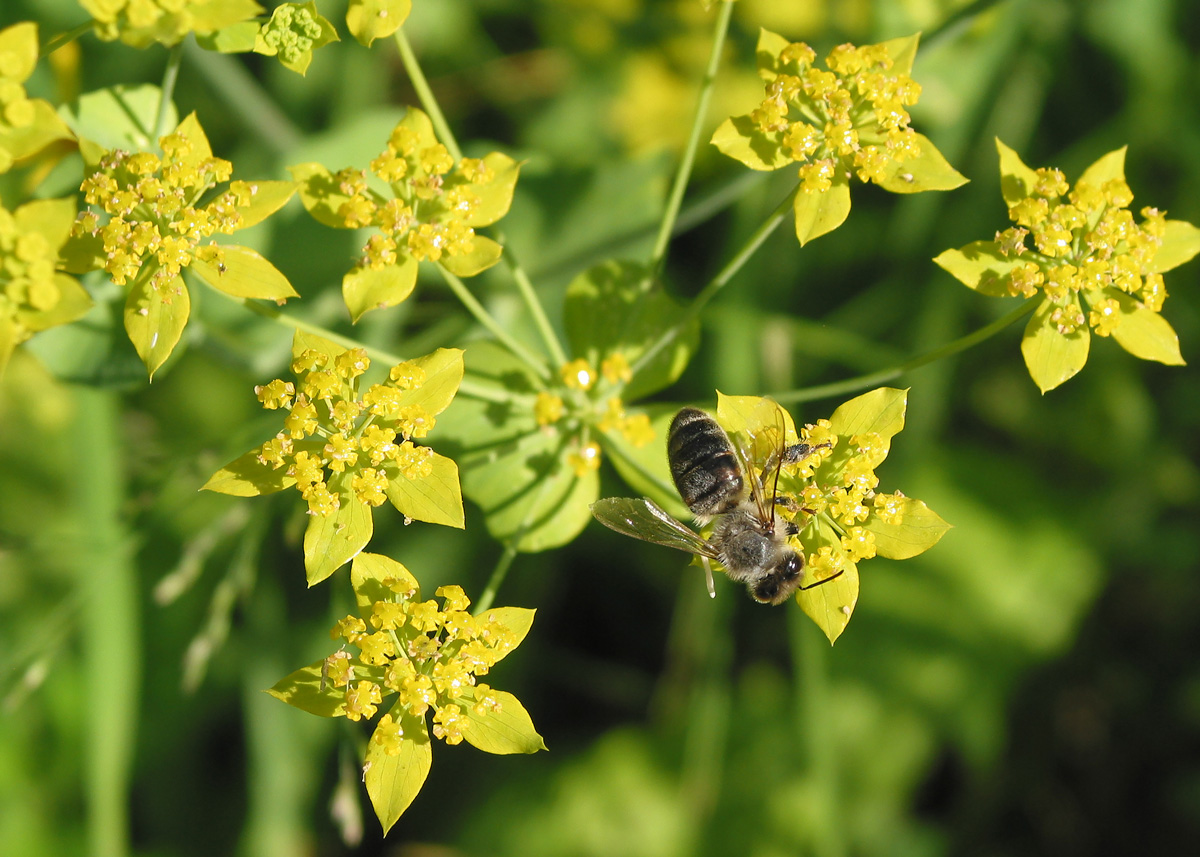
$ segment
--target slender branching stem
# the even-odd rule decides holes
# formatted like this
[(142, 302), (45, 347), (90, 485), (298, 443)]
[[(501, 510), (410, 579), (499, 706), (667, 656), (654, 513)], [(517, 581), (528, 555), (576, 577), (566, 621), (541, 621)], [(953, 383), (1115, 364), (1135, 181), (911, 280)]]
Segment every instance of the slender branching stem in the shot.
[(394, 36), (402, 62), (420, 102), (431, 121), (438, 137), (445, 146), (455, 161), (461, 160), (462, 153), (450, 127), (434, 95), (406, 36), (404, 28), (399, 28)]
[(686, 147), (678, 167), (653, 251), (650, 268), (654, 275), (658, 275), (664, 261), (693, 165), (707, 115), (733, 8), (733, 0), (724, 0), (718, 13), (710, 56), (701, 87), (691, 129)]
[(1039, 305), (1044, 298), (1040, 295), (1028, 299), (1011, 312), (991, 323), (971, 333), (915, 357), (896, 366), (841, 381), (769, 395), (780, 404), (793, 404), (843, 395), (893, 380), (910, 371), (967, 349), (987, 339), (1025, 317)]
[(166, 124), (173, 95), (183, 57), (183, 43), (179, 42), (171, 49), (163, 77), (159, 102), (152, 134), (152, 138), (155, 142), (166, 133)]

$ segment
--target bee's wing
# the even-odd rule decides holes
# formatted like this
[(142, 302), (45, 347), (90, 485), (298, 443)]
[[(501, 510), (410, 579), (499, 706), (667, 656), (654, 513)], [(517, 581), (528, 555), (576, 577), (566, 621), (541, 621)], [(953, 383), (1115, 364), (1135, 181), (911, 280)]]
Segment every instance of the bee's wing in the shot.
[(774, 507), (777, 490), (778, 474), (786, 446), (786, 428), (782, 410), (779, 405), (772, 402), (775, 409), (775, 424), (761, 427), (753, 433), (738, 432), (732, 440), (734, 448), (749, 482), (751, 493), (759, 520), (765, 523), (774, 521)]
[(644, 498), (603, 498), (592, 504), (590, 508), (595, 518), (606, 526), (622, 534), (660, 545), (715, 559), (720, 559), (714, 548), (694, 531), (677, 521), (651, 500)]

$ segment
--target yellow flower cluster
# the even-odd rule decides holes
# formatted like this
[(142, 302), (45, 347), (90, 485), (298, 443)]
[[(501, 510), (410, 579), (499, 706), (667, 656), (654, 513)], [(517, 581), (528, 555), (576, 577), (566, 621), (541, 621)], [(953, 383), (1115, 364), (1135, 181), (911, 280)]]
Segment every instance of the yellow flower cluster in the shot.
[[(405, 581), (390, 579), (382, 581), (391, 597), (372, 603), (369, 622), (349, 614), (331, 629), (331, 638), (342, 638), (360, 650), (356, 659), (343, 650), (326, 659), (323, 676), (335, 687), (344, 689), (344, 714), (351, 720), (374, 717), (385, 693), (397, 693), (399, 704), (411, 717), (422, 718), (432, 709), (434, 735), (453, 745), (461, 742), (470, 722), (463, 709), (467, 707), (477, 716), (500, 712), (501, 702), (488, 685), (476, 681), (520, 642), (514, 632), (489, 612), (477, 617), (466, 612), (470, 602), (459, 585), (438, 587), (436, 594), (443, 602), (440, 608), (436, 600), (418, 601)], [(399, 753), (403, 730), (401, 722), (389, 713), (382, 718), (372, 738), (391, 756)], [(382, 677), (380, 681), (361, 678), (362, 674)]]
[[(646, 413), (628, 414), (620, 397), (608, 394), (631, 379), (632, 371), (627, 359), (618, 351), (602, 359), (599, 372), (584, 358), (573, 359), (559, 368), (560, 387), (555, 391), (542, 391), (537, 395), (533, 408), (536, 421), (542, 427), (552, 426), (570, 415), (582, 418), (583, 429), (578, 445), (567, 456), (567, 462), (578, 477), (599, 469), (602, 449), (597, 442), (588, 439), (591, 426), (605, 433), (619, 433), (634, 447), (643, 447), (652, 442), (656, 434)], [(568, 400), (574, 407), (568, 407)]]
[(885, 44), (856, 47), (847, 43), (834, 48), (825, 59), (828, 71), (815, 67), (816, 52), (805, 43), (789, 43), (780, 51), (761, 104), (748, 115), (757, 131), (779, 138), (784, 152), (799, 164), (803, 190), (817, 194), (830, 188), (837, 173), (855, 170), (863, 181), (881, 180), (890, 164), (919, 156), (920, 148), (906, 108), (917, 102), (921, 88), (908, 74), (895, 71)]
[(238, 208), (248, 205), (256, 192), (255, 186), (243, 181), (232, 182), (229, 189), (202, 207), (196, 203), (210, 187), (228, 180), (232, 170), (231, 162), (207, 154), (207, 141), (198, 142), (182, 127), (160, 139), (163, 156), (147, 152), (109, 151), (99, 160), (98, 169), (80, 185), (87, 202), (103, 211), (103, 217), (94, 211), (80, 212), (75, 225), (74, 235), (98, 238), (102, 243), (103, 267), (119, 286), (148, 272), (151, 288), (161, 291), (169, 287), (194, 258), (221, 265), (223, 252), (212, 240), (201, 248), (200, 243), (217, 233), (230, 234), (243, 226), (243, 218)]
[(136, 46), (144, 46), (153, 42), (173, 45), (190, 32), (209, 33), (252, 18), (262, 11), (262, 7), (252, 0), (80, 0), (80, 4), (92, 17), (93, 30), (100, 39), (110, 41), (120, 38), (126, 43)]
[(1014, 296), (1034, 297), (1040, 290), (1055, 306), (1049, 318), (1060, 334), (1069, 334), (1086, 325), (1103, 337), (1111, 334), (1121, 320), (1119, 300), (1103, 291), (1110, 288), (1129, 295), (1150, 311), (1160, 312), (1167, 295), (1162, 276), (1153, 265), (1165, 231), (1165, 213), (1151, 207), (1141, 209), (1142, 222), (1137, 224), (1128, 208), (1134, 197), (1123, 177), (1112, 177), (1097, 186), (1082, 178), (1072, 190), (1060, 170), (1040, 167), (1030, 193), (1009, 207), (1009, 216), (1017, 225), (996, 234), (996, 241), (1001, 255), (1029, 260), (1013, 269), (1007, 290)]
[(257, 454), (258, 461), (276, 470), (284, 468), (308, 503), (310, 515), (328, 516), (341, 507), (338, 493), (329, 489), (328, 480), (332, 474), (350, 474), (349, 487), (360, 502), (377, 507), (387, 499), (388, 484), (395, 478), (420, 479), (432, 473), (432, 449), (413, 445), (412, 438), (424, 438), (435, 425), (435, 417), (419, 405), (404, 403), (405, 393), (419, 389), (426, 379), (423, 367), (409, 360), (391, 368), (387, 381), (372, 385), (360, 396), (358, 380), (371, 364), (363, 348), (342, 351), (335, 356), (312, 348), (302, 351), (291, 363), (298, 383), (276, 380), (255, 389), (265, 409), (289, 409), (283, 431), (262, 445)]
[(475, 230), (468, 224), (481, 205), (475, 186), (489, 184), (496, 176), (483, 160), (464, 158), (456, 164), (443, 144), (423, 145), (418, 133), (402, 123), (392, 131), (385, 151), (370, 163), (371, 172), (391, 186), (397, 197), (384, 200), (368, 188), (366, 171), (346, 169), (333, 175), (339, 192), (349, 198), (339, 206), (337, 214), (347, 228), (374, 226), (381, 231), (369, 239), (363, 250), (363, 266), (376, 271), (398, 262), (398, 249), (419, 261), (438, 261), (444, 256), (466, 256), (475, 249)]
[[(0, 128), (24, 128), (32, 124), (35, 118), (34, 102), (28, 98), (23, 82), (30, 76), (36, 62), (36, 38), (33, 39), (34, 49), (31, 53), (21, 49), (23, 30), (13, 26), (0, 33), (4, 38), (0, 40)], [(32, 29), (31, 25), (23, 25), (27, 29)]]
[(41, 231), (23, 229), (11, 212), (0, 206), (0, 304), (0, 320), (6, 321), (12, 319), (17, 325), (14, 338), (18, 344), (32, 333), (20, 320), (34, 314), (50, 313), (58, 306), (63, 296), (55, 269), (57, 249)]
[[(872, 517), (894, 526), (903, 524), (902, 495), (877, 493), (878, 479), (874, 469), (887, 455), (888, 443), (876, 433), (857, 435), (849, 439), (853, 452), (847, 457), (843, 454), (836, 457), (837, 466), (825, 466), (834, 458), (839, 439), (830, 420), (823, 419), (814, 424), (805, 426), (800, 432), (801, 439), (812, 447), (812, 452), (795, 465), (784, 465), (788, 476), (808, 481), (796, 495), (797, 504), (806, 514), (827, 516), (839, 526), (842, 551), (850, 561), (856, 562), (877, 556), (874, 533), (864, 526)], [(833, 574), (840, 568), (842, 558), (827, 545), (807, 558), (817, 580)]]

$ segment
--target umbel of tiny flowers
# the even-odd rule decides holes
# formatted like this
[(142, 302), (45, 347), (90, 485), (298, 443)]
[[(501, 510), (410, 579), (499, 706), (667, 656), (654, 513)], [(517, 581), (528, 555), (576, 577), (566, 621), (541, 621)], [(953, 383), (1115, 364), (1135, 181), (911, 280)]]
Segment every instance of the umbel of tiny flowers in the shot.
[(758, 42), (757, 61), (760, 75), (765, 81), (765, 97), (752, 112), (725, 120), (713, 135), (712, 144), (754, 170), (774, 170), (797, 163), (800, 183), (794, 199), (795, 227), (801, 245), (842, 225), (851, 207), (849, 184), (852, 176), (898, 193), (953, 189), (966, 182), (929, 140), (911, 128), (908, 108), (917, 102), (921, 87), (909, 76), (919, 40), (917, 35), (859, 47), (846, 43), (835, 48), (825, 58), (826, 69), (817, 68), (815, 51), (805, 43), (794, 43), (763, 28)]
[(189, 33), (204, 35), (235, 26), (262, 13), (264, 9), (253, 0), (79, 0), (80, 5), (92, 16), (94, 31), (101, 40), (110, 41), (118, 39), (134, 47), (144, 47), (156, 42), (169, 46), (175, 45)]
[[(875, 471), (889, 453), (891, 440), (904, 426), (907, 390), (880, 388), (841, 404), (830, 417), (803, 427), (797, 435), (790, 415), (769, 398), (718, 395), (717, 420), (733, 437), (742, 436), (756, 463), (768, 462), (771, 453), (779, 448), (778, 427), (782, 413), (787, 445), (802, 441), (814, 447), (810, 455), (798, 462), (784, 465), (779, 477), (780, 513), (796, 523), (800, 532), (790, 543), (806, 557), (804, 585), (841, 575), (823, 584), (796, 592), (799, 604), (833, 643), (848, 624), (859, 595), (858, 563), (876, 556), (897, 560), (919, 555), (937, 543), (950, 526), (922, 502), (898, 492), (881, 492)], [(770, 491), (775, 473), (759, 473), (759, 477)]]
[(340, 41), (333, 24), (318, 13), (315, 2), (287, 3), (277, 6), (273, 11), (271, 17), (258, 28), (254, 35), (253, 51), (268, 56), (277, 56), (284, 67), (303, 75), (311, 62), (314, 51), (331, 42)]
[(535, 610), (510, 607), (493, 608), (474, 616), (467, 612), (470, 602), (459, 585), (438, 587), (437, 600), (421, 600), (418, 582), (403, 565), (385, 556), (363, 552), (355, 558), (350, 573), (360, 615), (347, 615), (332, 628), (331, 638), (343, 640), (342, 647), (326, 658), (288, 675), (267, 692), (283, 701), (316, 715), (360, 721), (373, 718), (389, 696), (396, 695), (387, 712), (377, 722), (365, 753), (364, 784), (385, 834), (413, 801), (427, 777), (432, 759), (430, 734), (450, 744), (465, 742), (493, 754), (533, 753), (547, 748), (517, 697), (478, 681), (523, 641), (533, 621)]
[(80, 213), (62, 253), (67, 270), (75, 274), (103, 268), (116, 285), (129, 287), (123, 316), (126, 331), (151, 376), (169, 356), (179, 340), (190, 314), (190, 297), (181, 274), (186, 267), (216, 289), (236, 297), (282, 301), (297, 295), (284, 275), (256, 251), (242, 246), (217, 244), (213, 238), (254, 225), (282, 207), (296, 190), (293, 181), (232, 181), (225, 191), (211, 196), (212, 188), (231, 179), (232, 163), (213, 156), (205, 133), (193, 113), (159, 141), (161, 153), (105, 150), (84, 139), (80, 148), (91, 172), (80, 187), (90, 208)]
[(310, 516), (303, 543), (308, 585), (322, 581), (363, 549), (373, 534), (372, 508), (388, 501), (410, 521), (416, 520), (463, 528), (464, 516), (457, 466), (454, 461), (414, 442), (426, 437), (454, 396), (463, 377), (462, 351), (447, 348), (393, 366), (385, 379), (361, 390), (370, 362), (363, 348), (345, 349), (320, 337), (298, 331), (294, 338), (291, 367), (297, 382), (276, 380), (255, 389), (263, 408), (287, 410), (283, 429), (268, 441), (228, 464), (212, 476), (202, 488), (236, 496), (256, 496), (294, 487), (305, 498)]
[(92, 305), (91, 298), (75, 279), (56, 270), (57, 254), (69, 236), (75, 216), (75, 205), (72, 199), (33, 200), (11, 212), (0, 206), (0, 374), (4, 371), (13, 349), (36, 332), (75, 320), (83, 315)]
[(503, 248), (474, 230), (493, 223), (508, 212), (519, 170), (517, 162), (502, 153), (492, 153), (481, 159), (464, 158), (456, 164), (446, 148), (435, 137), (431, 121), (423, 112), (412, 107), (390, 135), (385, 151), (371, 162), (369, 171), (349, 168), (333, 173), (317, 162), (291, 166), (291, 175), (301, 183), (300, 197), (313, 218), (333, 228), (374, 228), (359, 263), (343, 277), (343, 297), (355, 323), (368, 311), (389, 307), (407, 298), (414, 288), (420, 260), (440, 263), (448, 272), (461, 277), (473, 276), (498, 262)]
[(1113, 339), (1133, 356), (1172, 365), (1183, 365), (1176, 332), (1160, 313), (1167, 295), (1162, 274), (1194, 257), (1200, 249), (1200, 229), (1184, 221), (1170, 220), (1158, 209), (1143, 206), (1139, 223), (1129, 209), (1133, 196), (1124, 178), (1125, 148), (1110, 152), (1088, 167), (1072, 189), (1059, 169), (1027, 167), (1013, 150), (996, 140), (1000, 156), (1001, 190), (1014, 226), (997, 233), (994, 241), (979, 241), (940, 254), (934, 261), (970, 288), (988, 296), (1042, 298), (1023, 332), (1022, 351), (1031, 377), (1043, 392), (1053, 389), (1079, 372), (1087, 361), (1092, 333)]
[(30, 22), (23, 22), (0, 30), (0, 173), (7, 172), (15, 162), (36, 154), (55, 141), (73, 137), (70, 131), (51, 105), (43, 99), (29, 99), (23, 84), (35, 70), (39, 52), (37, 24)]

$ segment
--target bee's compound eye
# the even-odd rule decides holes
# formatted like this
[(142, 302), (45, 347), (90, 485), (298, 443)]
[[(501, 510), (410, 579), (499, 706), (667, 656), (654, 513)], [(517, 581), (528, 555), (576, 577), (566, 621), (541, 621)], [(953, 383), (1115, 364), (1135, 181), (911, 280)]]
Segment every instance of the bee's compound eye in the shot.
[(772, 571), (753, 584), (751, 591), (752, 597), (759, 602), (777, 605), (786, 601), (799, 586), (804, 563), (803, 559), (798, 553), (789, 552)]

